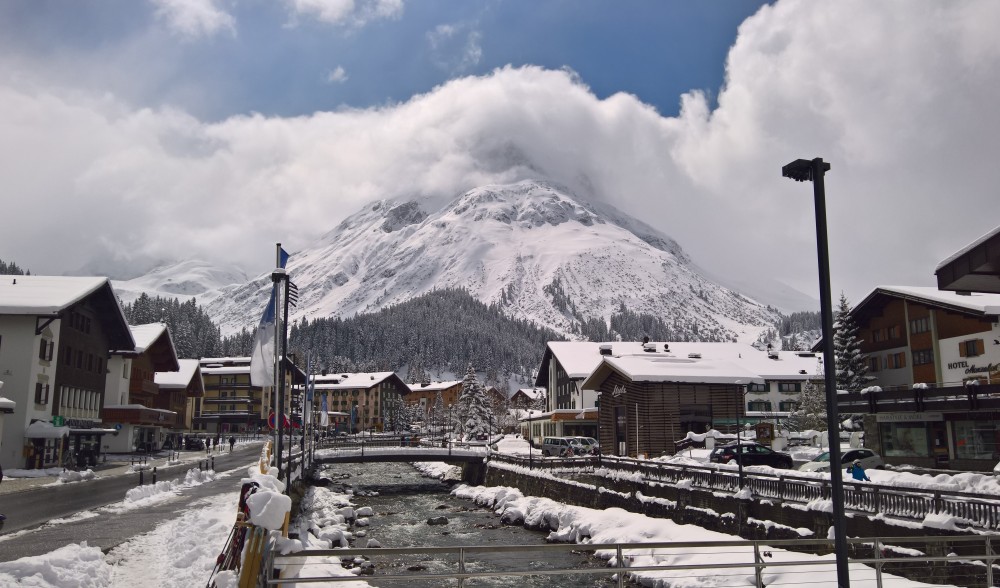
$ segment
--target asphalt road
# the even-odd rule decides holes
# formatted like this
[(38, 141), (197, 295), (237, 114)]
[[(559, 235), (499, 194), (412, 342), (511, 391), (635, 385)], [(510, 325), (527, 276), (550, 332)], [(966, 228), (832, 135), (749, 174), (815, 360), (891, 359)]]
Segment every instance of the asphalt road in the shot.
[[(215, 457), (215, 470), (220, 473), (236, 469), (231, 475), (221, 475), (214, 481), (186, 489), (175, 498), (149, 506), (119, 513), (102, 513), (98, 516), (52, 525), (44, 525), (54, 519), (66, 518), (82, 511), (89, 511), (122, 501), (127, 490), (138, 485), (138, 474), (129, 474), (55, 486), (45, 486), (22, 492), (0, 496), (0, 508), (8, 517), (0, 529), (0, 561), (10, 561), (27, 556), (41, 555), (66, 544), (84, 540), (106, 551), (136, 535), (150, 531), (163, 521), (184, 510), (193, 502), (211, 496), (238, 491), (246, 469), (259, 457), (259, 446), (254, 445)], [(178, 467), (158, 472), (157, 481), (182, 480), (190, 467)], [(151, 482), (147, 471), (145, 483)], [(235, 521), (236, 503), (233, 507)]]

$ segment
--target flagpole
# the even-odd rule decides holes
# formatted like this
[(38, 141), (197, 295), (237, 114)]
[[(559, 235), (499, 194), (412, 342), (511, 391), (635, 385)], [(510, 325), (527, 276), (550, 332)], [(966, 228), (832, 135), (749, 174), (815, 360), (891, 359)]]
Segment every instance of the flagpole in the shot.
[[(275, 403), (275, 427), (277, 455), (276, 465), (280, 480), (282, 470), (283, 452), (282, 432), (283, 424), (283, 400), (280, 396), (280, 384), (281, 380), (279, 354), (279, 345), (281, 341), (279, 337), (281, 316), (280, 311), (280, 296), (281, 292), (278, 286), (280, 276), (276, 272), (272, 273), (275, 324), (274, 341), (274, 387), (272, 395)], [(276, 243), (276, 262), (275, 267), (281, 267), (281, 243)]]

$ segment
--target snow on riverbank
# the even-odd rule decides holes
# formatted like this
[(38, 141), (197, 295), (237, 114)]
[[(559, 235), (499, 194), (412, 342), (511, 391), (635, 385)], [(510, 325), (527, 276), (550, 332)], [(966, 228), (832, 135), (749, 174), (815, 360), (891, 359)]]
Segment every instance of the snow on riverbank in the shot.
[[(475, 487), (460, 485), (451, 491), (456, 496), (493, 509), (505, 523), (550, 530), (549, 540), (558, 542), (597, 543), (738, 541), (739, 537), (706, 530), (692, 525), (680, 525), (668, 519), (653, 518), (616, 508), (601, 510), (567, 505), (545, 498), (527, 497), (512, 487)], [(754, 561), (753, 547), (729, 547), (653, 551), (649, 549), (625, 550), (628, 566), (691, 565), (705, 566), (702, 570), (675, 570), (640, 572), (637, 576), (643, 586), (727, 587), (753, 586), (755, 579), (753, 566), (731, 568), (722, 573), (705, 573), (722, 560), (727, 564)], [(818, 556), (769, 548), (769, 563), (810, 561), (821, 565), (794, 565), (765, 568), (764, 579), (766, 585), (812, 585), (835, 586), (837, 582), (834, 555)], [(851, 579), (857, 581), (874, 581), (874, 570), (862, 564), (849, 564)], [(883, 578), (893, 586), (941, 586), (917, 582), (885, 574)], [(616, 564), (614, 551), (596, 552), (612, 565)]]

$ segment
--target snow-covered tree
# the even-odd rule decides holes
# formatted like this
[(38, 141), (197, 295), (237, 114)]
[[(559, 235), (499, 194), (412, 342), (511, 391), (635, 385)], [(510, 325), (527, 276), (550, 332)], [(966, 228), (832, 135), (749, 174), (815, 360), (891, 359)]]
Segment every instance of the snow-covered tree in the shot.
[(868, 366), (861, 350), (861, 342), (857, 335), (858, 329), (851, 315), (851, 308), (842, 292), (834, 326), (834, 345), (837, 387), (841, 390), (858, 391), (866, 387)]
[(442, 392), (439, 390), (436, 395), (428, 416), (430, 424), (432, 425), (432, 431), (439, 432), (444, 422), (445, 414), (445, 410)]
[(490, 411), (485, 392), (471, 363), (470, 362), (462, 386), (462, 390), (458, 401), (461, 431), (464, 439), (474, 439), (480, 435), (487, 435), (490, 431)]
[(826, 395), (823, 389), (815, 383), (823, 380), (823, 371), (820, 367), (815, 377), (805, 382), (799, 397), (799, 406), (792, 414), (787, 424), (790, 429), (801, 431), (813, 430), (818, 431), (827, 431)]

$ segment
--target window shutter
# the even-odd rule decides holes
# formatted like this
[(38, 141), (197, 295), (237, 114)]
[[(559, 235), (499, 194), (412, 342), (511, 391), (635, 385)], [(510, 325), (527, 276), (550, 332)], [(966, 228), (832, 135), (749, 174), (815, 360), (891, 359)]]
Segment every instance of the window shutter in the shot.
[(980, 339), (979, 339), (975, 341), (975, 343), (977, 355), (982, 355), (985, 353), (984, 340)]
[(899, 355), (898, 353), (900, 363), (899, 367), (902, 368), (906, 367), (906, 357), (905, 353), (900, 353)]
[(959, 345), (959, 353), (960, 357), (967, 357), (966, 346), (964, 342), (961, 342), (957, 345)]

